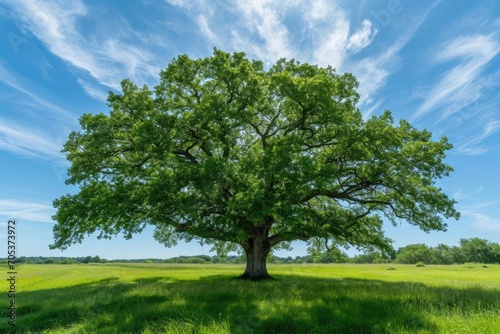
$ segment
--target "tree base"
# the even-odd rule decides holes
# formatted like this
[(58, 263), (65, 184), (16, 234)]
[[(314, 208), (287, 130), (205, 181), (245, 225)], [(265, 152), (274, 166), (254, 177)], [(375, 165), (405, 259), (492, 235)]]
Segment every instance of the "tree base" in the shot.
[(234, 278), (236, 279), (247, 280), (256, 281), (269, 280), (274, 278), (268, 274), (260, 275), (251, 275), (247, 273), (245, 273), (237, 277)]

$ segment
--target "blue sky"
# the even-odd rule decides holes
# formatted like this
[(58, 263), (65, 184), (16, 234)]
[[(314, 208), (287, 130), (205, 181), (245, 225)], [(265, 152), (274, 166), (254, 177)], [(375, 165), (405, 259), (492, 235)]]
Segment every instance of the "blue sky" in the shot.
[[(181, 53), (195, 58), (210, 56), (214, 47), (230, 52), (245, 51), (249, 57), (271, 63), (283, 57), (325, 66), (332, 65), (339, 73), (352, 72), (360, 82), (360, 109), (365, 118), (391, 109), (396, 119), (404, 118), (420, 129), (427, 128), (437, 138), (446, 135), (454, 146), (446, 160), (456, 171), (448, 178), (437, 183), (445, 192), (458, 201), (457, 209), (462, 213), (461, 221), (450, 220), (448, 231), (427, 234), (403, 222), (399, 227), (386, 226), (386, 234), (395, 240), (395, 248), (412, 243), (456, 245), (461, 238), (478, 237), (500, 243), (500, 178), (497, 173), (500, 163), (500, 2), (493, 0), (465, 1), (349, 0), (264, 0), (242, 1), (205, 0), (125, 1), (62, 1), (0, 0), (0, 243), (5, 244), (8, 218), (18, 218), (18, 252), (26, 256), (74, 256), (97, 255), (108, 259), (157, 257), (163, 258), (186, 254), (209, 253), (209, 248), (193, 243), (166, 248), (153, 240), (151, 229), (131, 239), (97, 240), (94, 235), (63, 252), (49, 250), (48, 246), (52, 241), (52, 201), (64, 194), (77, 192), (77, 188), (64, 185), (67, 163), (60, 151), (70, 131), (79, 129), (78, 118), (84, 113), (107, 112), (106, 92), (118, 90), (121, 79), (129, 78), (138, 85), (156, 86), (159, 71)], [(276, 253), (282, 256), (306, 255), (305, 243), (295, 243), (293, 251)]]

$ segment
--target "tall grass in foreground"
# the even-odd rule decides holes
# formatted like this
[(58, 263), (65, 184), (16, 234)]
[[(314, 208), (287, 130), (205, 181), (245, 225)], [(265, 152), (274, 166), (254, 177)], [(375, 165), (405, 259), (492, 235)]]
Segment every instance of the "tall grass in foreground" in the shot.
[[(274, 265), (269, 268), (275, 280), (256, 283), (231, 279), (242, 272), (242, 265), (167, 265), (108, 264), (104, 265), (23, 265), (18, 268), (17, 325), (14, 329), (7, 325), (6, 293), (0, 301), (6, 307), (1, 307), (0, 333), (239, 333), (500, 333), (500, 266), (468, 268), (464, 266), (429, 266), (422, 268), (400, 265)], [(386, 270), (391, 266), (397, 270)]]

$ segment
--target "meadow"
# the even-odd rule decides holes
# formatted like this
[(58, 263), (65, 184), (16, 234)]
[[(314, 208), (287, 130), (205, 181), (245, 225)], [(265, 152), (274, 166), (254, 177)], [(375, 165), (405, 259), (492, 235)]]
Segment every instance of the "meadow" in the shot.
[(213, 333), (500, 333), (500, 265), (461, 265), (416, 267), (412, 265), (379, 264), (373, 265), (339, 264), (269, 265), (268, 269), (274, 280), (258, 282), (231, 279), (243, 272), (243, 265), (216, 264), (196, 265), (168, 264), (107, 264), (54, 265), (19, 265), (16, 285), (17, 323), (15, 327), (7, 325), (7, 293), (1, 293), (0, 333)]

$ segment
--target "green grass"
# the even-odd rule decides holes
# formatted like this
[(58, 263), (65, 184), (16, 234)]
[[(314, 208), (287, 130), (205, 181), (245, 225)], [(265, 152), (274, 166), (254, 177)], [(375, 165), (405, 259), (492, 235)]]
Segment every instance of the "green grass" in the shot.
[[(1, 293), (0, 333), (243, 333), (500, 333), (500, 265), (490, 265), (484, 269), (482, 265), (466, 266), (430, 266), (422, 267), (389, 264), (375, 265), (269, 265), (269, 270), (275, 279), (271, 281), (253, 282), (230, 279), (242, 273), (243, 265), (110, 264), (90, 265), (18, 265), (17, 296), (17, 326), (12, 328), (7, 325), (7, 293)], [(397, 270), (387, 270), (390, 266)]]

